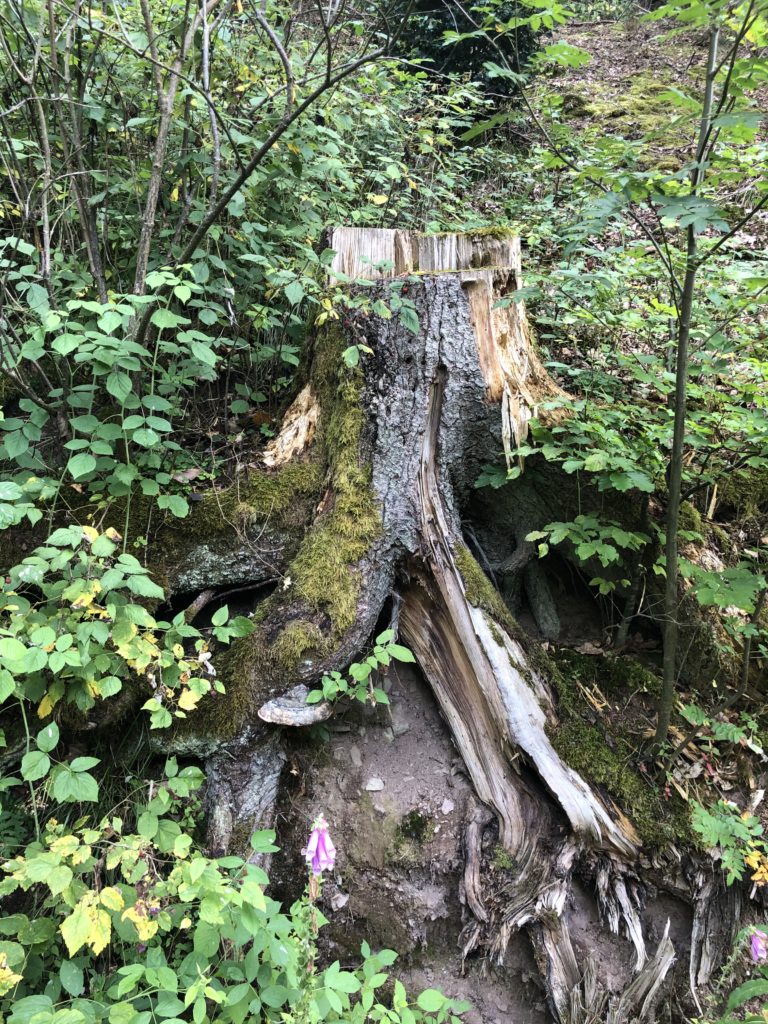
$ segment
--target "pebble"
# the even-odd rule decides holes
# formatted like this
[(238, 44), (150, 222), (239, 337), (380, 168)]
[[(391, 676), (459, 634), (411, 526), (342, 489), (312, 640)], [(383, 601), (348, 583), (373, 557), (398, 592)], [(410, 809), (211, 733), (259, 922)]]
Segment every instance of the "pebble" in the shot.
[(453, 811), (455, 806), (454, 802), (446, 798), (443, 802), (441, 808), (441, 813), (445, 815), (449, 814)]
[(349, 895), (338, 892), (331, 897), (330, 903), (333, 910), (337, 911), (343, 908), (349, 900)]
[(380, 778), (372, 777), (368, 781), (364, 789), (369, 792), (378, 792), (384, 789), (384, 782)]
[(395, 737), (403, 735), (410, 730), (410, 724), (400, 707), (396, 705), (393, 708), (391, 714), (392, 726), (392, 730)]
[(359, 749), (356, 745), (352, 745), (349, 750), (350, 758), (353, 765), (358, 768), (362, 766), (362, 757), (361, 753)]

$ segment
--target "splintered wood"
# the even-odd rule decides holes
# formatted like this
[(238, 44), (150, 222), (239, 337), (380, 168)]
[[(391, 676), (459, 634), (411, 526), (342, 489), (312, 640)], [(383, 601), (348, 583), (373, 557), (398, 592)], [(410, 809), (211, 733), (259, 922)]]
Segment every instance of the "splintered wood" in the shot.
[(567, 398), (566, 393), (554, 383), (543, 366), (532, 342), (523, 301), (509, 297), (522, 286), (520, 240), (516, 237), (481, 233), (476, 235), (452, 233), (428, 235), (394, 229), (344, 228), (333, 229), (329, 234), (329, 245), (336, 253), (331, 268), (331, 278), (380, 280), (412, 274), (457, 273), (468, 297), (476, 340), (479, 361), (486, 384), (488, 401), (501, 405), (503, 445), (508, 466), (512, 463), (514, 449), (527, 439), (529, 421), (535, 417), (557, 419), (564, 413), (541, 408), (546, 404)]
[(283, 422), (279, 434), (268, 444), (263, 457), (264, 465), (269, 468), (277, 468), (308, 449), (314, 438), (316, 432), (320, 410), (319, 403), (310, 385), (307, 384), (288, 408), (283, 418)]

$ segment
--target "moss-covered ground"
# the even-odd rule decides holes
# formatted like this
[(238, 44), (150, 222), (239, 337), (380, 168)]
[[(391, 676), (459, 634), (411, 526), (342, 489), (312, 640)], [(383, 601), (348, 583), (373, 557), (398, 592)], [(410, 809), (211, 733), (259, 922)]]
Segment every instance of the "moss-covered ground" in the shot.
[[(557, 655), (559, 671), (555, 681), (558, 699), (558, 724), (551, 734), (552, 743), (562, 759), (592, 784), (602, 787), (632, 819), (643, 842), (650, 848), (660, 848), (670, 843), (689, 845), (693, 843), (688, 805), (674, 792), (666, 795), (656, 782), (641, 768), (641, 746), (645, 740), (641, 732), (631, 731), (628, 725), (634, 718), (627, 710), (631, 699), (652, 705), (660, 691), (660, 679), (634, 659), (627, 657), (602, 657), (561, 649)], [(607, 706), (599, 713), (587, 702), (582, 687), (586, 690), (598, 689), (607, 699)]]

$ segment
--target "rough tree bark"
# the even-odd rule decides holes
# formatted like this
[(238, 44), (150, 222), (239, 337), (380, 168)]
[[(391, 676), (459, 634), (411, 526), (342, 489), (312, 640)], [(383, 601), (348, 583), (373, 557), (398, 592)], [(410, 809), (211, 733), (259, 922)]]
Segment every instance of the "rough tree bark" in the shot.
[[(356, 310), (316, 332), (301, 393), (286, 414), (283, 430), (267, 452), (262, 473), (276, 478), (299, 465), (313, 467), (318, 485), (314, 514), (298, 544), (287, 554), (278, 529), (267, 534), (280, 583), (256, 613), (257, 631), (233, 651), (223, 670), (227, 694), (212, 699), (194, 729), (175, 743), (209, 755), (211, 845), (222, 849), (242, 842), (249, 829), (269, 822), (281, 767), (279, 726), (306, 724), (331, 713), (324, 704), (309, 712), (301, 688), (332, 668), (342, 669), (364, 649), (391, 595), (397, 590), (400, 635), (413, 650), (444, 714), (482, 805), (467, 824), (465, 890), (472, 917), (462, 937), (466, 955), (477, 948), (501, 962), (511, 933), (525, 927), (532, 937), (552, 1013), (560, 1023), (652, 1021), (675, 954), (667, 930), (654, 950), (647, 950), (642, 926), (643, 886), (639, 879), (639, 841), (630, 821), (561, 760), (549, 739), (557, 721), (545, 654), (524, 634), (468, 548), (462, 533), (461, 512), (480, 467), (524, 437), (529, 419), (562, 393), (545, 372), (531, 341), (522, 303), (500, 308), (497, 301), (521, 285), (519, 240), (491, 235), (420, 236), (401, 231), (340, 229), (330, 233), (334, 275), (379, 278), (371, 296), (389, 304), (393, 290), (419, 314), (419, 332), (411, 331), (397, 312), (388, 318)], [(578, 961), (569, 931), (569, 891), (575, 870), (591, 880), (605, 927), (635, 945), (635, 972), (621, 992), (609, 992), (596, 963)], [(669, 888), (695, 908), (690, 974), (692, 988), (707, 983), (739, 912), (703, 869), (677, 872)], [(515, 882), (498, 893), (484, 890), (480, 841), (492, 814), (498, 819), (500, 839), (515, 866)], [(345, 366), (340, 353), (352, 344), (372, 349), (355, 370)], [(531, 564), (524, 551), (506, 569), (523, 574)], [(720, 915), (717, 949), (706, 925)]]

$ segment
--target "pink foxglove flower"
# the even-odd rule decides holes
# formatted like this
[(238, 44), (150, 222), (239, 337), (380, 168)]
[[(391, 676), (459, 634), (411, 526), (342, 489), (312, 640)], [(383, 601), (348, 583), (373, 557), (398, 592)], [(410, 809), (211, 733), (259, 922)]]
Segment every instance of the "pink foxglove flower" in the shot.
[(757, 929), (751, 934), (751, 955), (754, 962), (762, 962), (768, 959), (768, 932)]
[(334, 867), (336, 851), (328, 831), (328, 824), (323, 815), (319, 815), (313, 824), (313, 828), (306, 848), (303, 853), (307, 862), (315, 876), (321, 875), (324, 870), (331, 871)]

